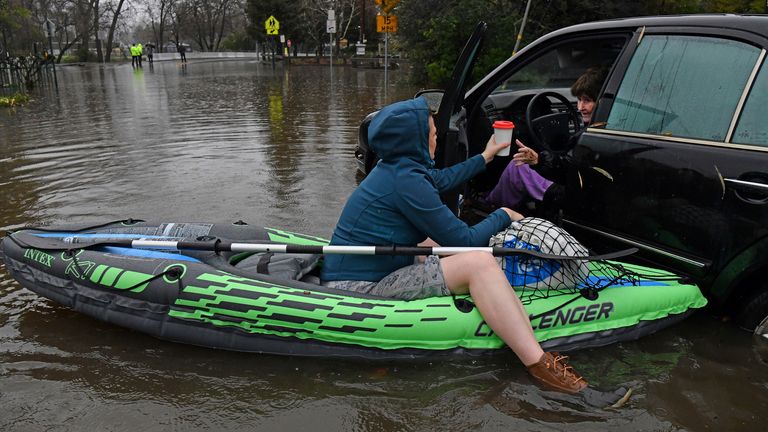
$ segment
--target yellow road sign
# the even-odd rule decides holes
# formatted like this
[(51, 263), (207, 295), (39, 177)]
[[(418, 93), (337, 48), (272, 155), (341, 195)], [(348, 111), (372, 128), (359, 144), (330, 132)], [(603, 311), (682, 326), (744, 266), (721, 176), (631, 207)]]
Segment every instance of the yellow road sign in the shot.
[(385, 15), (377, 15), (377, 32), (384, 33), (393, 33), (397, 32), (397, 17), (393, 15), (383, 16)]
[(382, 14), (386, 15), (388, 14), (399, 4), (400, 0), (375, 0), (375, 3), (379, 6), (382, 13)]
[(265, 22), (265, 27), (267, 36), (268, 35), (278, 35), (279, 33), (279, 22), (274, 16), (270, 16)]

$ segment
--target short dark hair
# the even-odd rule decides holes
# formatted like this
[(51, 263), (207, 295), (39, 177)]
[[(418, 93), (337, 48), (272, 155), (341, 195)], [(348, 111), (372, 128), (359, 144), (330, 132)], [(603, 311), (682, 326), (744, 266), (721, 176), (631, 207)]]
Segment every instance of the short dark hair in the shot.
[(572, 95), (577, 97), (586, 96), (596, 101), (608, 72), (608, 67), (604, 66), (595, 66), (588, 69), (577, 79), (571, 87), (571, 91)]

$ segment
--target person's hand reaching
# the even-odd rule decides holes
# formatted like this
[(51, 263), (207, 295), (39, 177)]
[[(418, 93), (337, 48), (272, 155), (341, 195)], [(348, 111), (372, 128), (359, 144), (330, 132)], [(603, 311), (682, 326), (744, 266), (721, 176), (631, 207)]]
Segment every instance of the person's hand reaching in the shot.
[(486, 164), (490, 162), (498, 152), (505, 148), (510, 146), (511, 144), (506, 143), (504, 144), (497, 144), (493, 135), (492, 134), (486, 145), (485, 149), (482, 153), (483, 158), (484, 157)]
[(531, 166), (538, 164), (538, 156), (537, 152), (530, 148), (524, 145), (520, 140), (515, 140), (518, 147), (517, 152), (513, 155), (513, 160), (516, 166), (519, 166), (524, 164), (533, 165)]

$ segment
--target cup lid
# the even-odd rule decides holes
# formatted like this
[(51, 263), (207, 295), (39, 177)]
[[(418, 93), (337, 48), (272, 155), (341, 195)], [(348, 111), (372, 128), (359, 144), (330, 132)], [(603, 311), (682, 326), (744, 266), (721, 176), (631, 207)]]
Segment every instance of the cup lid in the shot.
[(512, 121), (498, 120), (493, 123), (493, 128), (496, 129), (513, 129), (515, 126), (513, 122)]

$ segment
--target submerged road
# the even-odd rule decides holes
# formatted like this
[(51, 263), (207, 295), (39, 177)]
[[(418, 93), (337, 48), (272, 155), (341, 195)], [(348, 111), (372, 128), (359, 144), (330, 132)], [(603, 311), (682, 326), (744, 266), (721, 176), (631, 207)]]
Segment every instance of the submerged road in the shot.
[[(764, 429), (768, 416), (768, 343), (702, 313), (640, 341), (575, 352), (573, 362), (598, 391), (632, 387), (635, 393), (623, 408), (605, 410), (600, 399), (558, 395), (538, 390), (513, 354), (449, 362), (376, 363), (278, 357), (226, 352), (169, 343), (82, 316), (19, 287), (0, 267), (0, 431), (330, 430), (334, 431), (471, 430), (693, 430), (751, 431)], [(130, 217), (174, 221), (243, 221), (328, 237), (345, 200), (358, 183), (353, 154), (358, 124), (365, 114), (386, 104), (382, 71), (324, 66), (272, 67), (255, 61), (197, 62), (191, 59), (187, 67), (170, 60), (137, 70), (126, 64), (59, 68), (59, 92), (36, 94), (26, 107), (0, 111), (0, 226), (4, 230), (30, 225), (69, 222), (99, 222)], [(390, 73), (389, 101), (411, 96), (416, 90), (399, 71)]]

